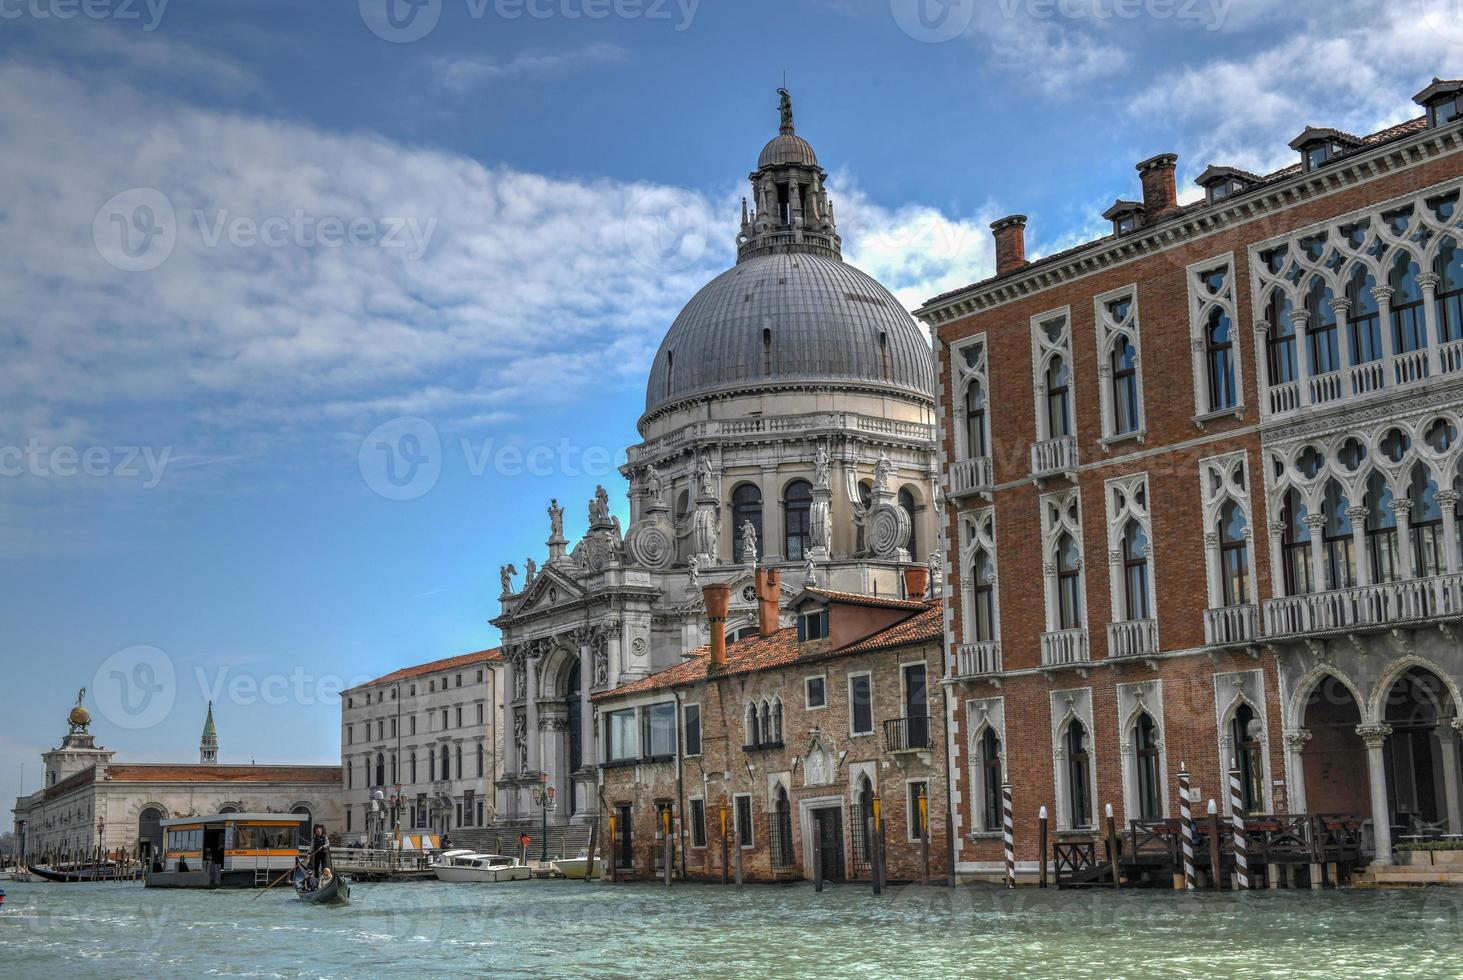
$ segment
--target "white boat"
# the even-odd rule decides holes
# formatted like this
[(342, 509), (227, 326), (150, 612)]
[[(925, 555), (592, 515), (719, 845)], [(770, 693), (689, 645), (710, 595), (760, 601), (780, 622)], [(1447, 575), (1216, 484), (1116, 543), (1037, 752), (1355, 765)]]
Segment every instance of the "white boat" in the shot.
[(532, 869), (512, 856), (475, 853), (447, 852), (433, 867), (436, 877), (443, 882), (497, 882), (527, 880), (532, 877)]
[(555, 872), (563, 877), (571, 879), (583, 879), (588, 875), (597, 878), (603, 878), (605, 874), (604, 860), (597, 858), (591, 873), (589, 859), (587, 854), (582, 854), (575, 858), (562, 859), (551, 861), (551, 866)]

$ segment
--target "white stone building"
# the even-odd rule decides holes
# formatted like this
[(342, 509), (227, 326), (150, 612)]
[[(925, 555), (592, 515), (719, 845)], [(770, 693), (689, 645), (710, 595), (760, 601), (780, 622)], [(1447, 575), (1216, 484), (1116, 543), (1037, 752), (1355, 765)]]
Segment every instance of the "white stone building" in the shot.
[(79, 699), (68, 716), (69, 730), (60, 747), (43, 754), (44, 787), (17, 800), (13, 810), (17, 850), (31, 862), (89, 855), (100, 845), (107, 852), (144, 857), (161, 849), (161, 821), (168, 818), (226, 812), (286, 812), (306, 814), (332, 832), (340, 831), (340, 769), (335, 766), (232, 765), (217, 763), (218, 742), (211, 704), (200, 745), (200, 764), (116, 763), (114, 751), (97, 745), (89, 731), (90, 715)]
[(348, 840), (364, 839), (370, 846), (385, 846), (399, 832), (440, 834), (464, 827), (481, 827), (495, 819), (495, 807), (491, 789), (502, 768), (501, 658), (496, 648), (402, 669), (341, 693), (341, 727), (343, 830)]
[(734, 637), (757, 629), (753, 565), (781, 567), (785, 601), (810, 583), (842, 591), (900, 596), (900, 566), (938, 552), (933, 369), (929, 344), (904, 307), (876, 281), (844, 262), (833, 209), (814, 150), (794, 130), (791, 101), (783, 91), (781, 132), (766, 144), (751, 177), (752, 204), (744, 203), (737, 264), (701, 289), (671, 325), (650, 368), (640, 444), (630, 447), (622, 473), (629, 483), (629, 523), (624, 531), (602, 487), (588, 506), (588, 530), (571, 548), (558, 502), (551, 502), (547, 559), (527, 561), (521, 582), (513, 565), (503, 566), (500, 627), (507, 670), (508, 755), (499, 785), (502, 818), (537, 818), (534, 796), (545, 777), (558, 793), (554, 823), (588, 819), (597, 810), (598, 760), (590, 695), (671, 665), (707, 641), (701, 584), (720, 581), (734, 587), (727, 632)]

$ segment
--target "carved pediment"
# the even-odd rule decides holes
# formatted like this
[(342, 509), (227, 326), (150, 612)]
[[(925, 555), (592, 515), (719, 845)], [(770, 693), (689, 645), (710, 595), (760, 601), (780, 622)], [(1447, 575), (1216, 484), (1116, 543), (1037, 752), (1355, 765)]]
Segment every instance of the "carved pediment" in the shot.
[(584, 590), (570, 578), (551, 565), (543, 568), (527, 591), (523, 594), (514, 610), (515, 615), (533, 611), (537, 611), (582, 600), (585, 596)]

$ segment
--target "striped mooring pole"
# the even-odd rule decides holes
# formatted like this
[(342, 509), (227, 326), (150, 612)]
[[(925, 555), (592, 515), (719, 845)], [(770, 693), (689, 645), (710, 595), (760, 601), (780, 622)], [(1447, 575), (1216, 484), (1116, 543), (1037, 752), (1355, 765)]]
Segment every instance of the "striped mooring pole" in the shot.
[(1185, 889), (1191, 891), (1196, 889), (1196, 880), (1194, 854), (1196, 837), (1192, 814), (1190, 795), (1190, 774), (1182, 762), (1178, 776), (1182, 843), (1183, 878)]
[(1003, 814), (1003, 837), (1005, 868), (1005, 883), (1007, 888), (1015, 888), (1014, 828), (1013, 821), (1012, 792), (1010, 782), (1003, 782), (1001, 787)]
[(1240, 890), (1248, 890), (1250, 886), (1247, 853), (1247, 847), (1239, 768), (1233, 759), (1228, 775), (1235, 869), (1235, 887)]

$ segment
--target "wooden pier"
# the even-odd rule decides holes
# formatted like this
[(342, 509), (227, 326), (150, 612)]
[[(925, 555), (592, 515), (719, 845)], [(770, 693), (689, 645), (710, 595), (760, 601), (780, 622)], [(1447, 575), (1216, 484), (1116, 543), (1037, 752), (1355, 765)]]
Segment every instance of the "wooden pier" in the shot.
[[(1361, 817), (1336, 814), (1249, 815), (1243, 819), (1242, 838), (1250, 888), (1319, 887), (1348, 884), (1364, 865)], [(1182, 825), (1178, 819), (1131, 820), (1125, 833), (1080, 840), (1067, 839), (1053, 843), (1049, 859), (1059, 888), (1104, 887), (1143, 887), (1184, 888)], [(1228, 822), (1200, 817), (1195, 820), (1194, 866), (1200, 880), (1199, 887), (1217, 889), (1236, 887), (1236, 828)]]

